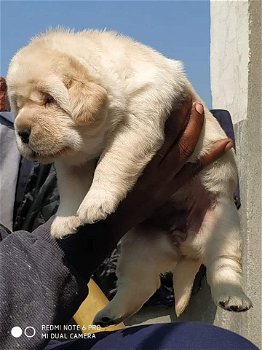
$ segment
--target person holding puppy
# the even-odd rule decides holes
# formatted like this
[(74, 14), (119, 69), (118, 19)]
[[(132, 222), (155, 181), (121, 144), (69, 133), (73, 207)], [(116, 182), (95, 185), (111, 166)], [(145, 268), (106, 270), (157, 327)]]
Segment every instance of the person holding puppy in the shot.
[[(103, 221), (81, 227), (76, 234), (57, 241), (50, 237), (50, 228), (53, 218), (32, 232), (18, 231), (11, 234), (2, 224), (0, 228), (0, 264), (1, 268), (0, 281), (0, 344), (2, 349), (9, 350), (18, 348), (23, 349), (62, 349), (110, 349), (123, 349), (126, 345), (121, 332), (129, 334), (129, 345), (133, 348), (153, 349), (152, 344), (156, 344), (156, 333), (170, 335), (158, 347), (168, 348), (172, 342), (172, 350), (180, 343), (180, 348), (188, 349), (187, 337), (173, 331), (175, 325), (155, 325), (139, 328), (145, 333), (141, 339), (134, 329), (114, 332), (109, 335), (105, 332), (97, 335), (96, 339), (52, 344), (48, 344), (49, 340), (42, 336), (41, 325), (62, 325), (69, 321), (88, 294), (87, 283), (96, 267), (109, 255), (123, 235), (131, 228), (147, 218), (176, 191), (205, 167), (217, 159), (233, 146), (232, 140), (227, 139), (216, 142), (210, 152), (194, 163), (186, 164), (187, 160), (193, 152), (199, 137), (204, 119), (203, 106), (197, 103), (193, 105), (190, 100), (178, 111), (173, 113), (168, 120), (166, 127), (166, 139), (164, 145), (149, 164), (133, 189), (119, 206), (116, 212)], [(212, 348), (217, 343), (216, 336), (220, 339), (220, 346), (226, 338), (228, 344), (238, 344), (238, 349), (256, 349), (247, 341), (232, 333), (226, 337), (222, 331), (206, 325), (206, 340), (201, 337), (199, 346)], [(29, 326), (34, 326), (35, 333), (34, 337), (27, 337), (23, 334), (19, 337), (12, 336), (11, 331), (16, 325), (24, 329)], [(199, 331), (201, 325), (186, 325), (188, 332)], [(8, 125), (2, 121), (0, 127)], [(1, 207), (9, 204), (1, 202)], [(143, 343), (147, 337), (147, 345)], [(3, 162), (4, 152), (1, 157)], [(167, 179), (166, 174), (171, 174)]]

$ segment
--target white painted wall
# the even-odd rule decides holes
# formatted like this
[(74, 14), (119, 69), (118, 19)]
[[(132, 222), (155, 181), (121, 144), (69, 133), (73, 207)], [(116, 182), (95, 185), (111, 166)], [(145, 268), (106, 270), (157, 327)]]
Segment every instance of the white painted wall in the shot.
[(240, 212), (241, 217), (242, 233), (244, 244), (244, 256), (243, 260), (244, 272), (243, 287), (253, 302), (254, 308), (246, 313), (238, 315), (217, 310), (215, 324), (234, 331), (253, 341), (256, 345), (262, 348), (262, 242), (262, 223), (261, 218), (262, 214), (261, 169), (262, 158), (261, 149), (262, 131), (261, 127), (262, 113), (261, 91), (262, 81), (261, 73), (262, 69), (262, 58), (261, 54), (262, 46), (261, 22), (262, 12), (262, 2), (254, 0), (236, 1), (217, 1), (211, 1), (211, 87), (213, 103), (213, 108), (228, 109), (232, 116), (235, 130), (241, 193), (242, 205)]
[(249, 49), (249, 24), (248, 1), (216, 1), (211, 1), (210, 11), (211, 9), (211, 46), (210, 50), (211, 74), (211, 80), (212, 98), (213, 104), (212, 108), (221, 108), (232, 109), (234, 122), (238, 122), (247, 118), (247, 97), (248, 75)]

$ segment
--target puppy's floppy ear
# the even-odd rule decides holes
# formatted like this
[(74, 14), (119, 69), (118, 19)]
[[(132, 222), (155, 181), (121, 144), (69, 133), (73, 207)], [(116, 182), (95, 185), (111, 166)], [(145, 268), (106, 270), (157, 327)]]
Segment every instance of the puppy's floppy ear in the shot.
[(73, 78), (69, 79), (65, 83), (68, 89), (70, 105), (71, 115), (74, 120), (80, 125), (86, 125), (91, 123), (96, 120), (97, 116), (105, 106), (107, 102), (107, 91), (101, 86), (96, 82), (91, 80)]

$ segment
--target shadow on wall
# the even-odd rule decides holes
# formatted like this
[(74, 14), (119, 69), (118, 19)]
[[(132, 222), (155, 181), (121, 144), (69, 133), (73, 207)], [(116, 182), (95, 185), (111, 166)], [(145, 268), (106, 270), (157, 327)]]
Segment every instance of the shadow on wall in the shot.
[(217, 308), (212, 299), (210, 288), (207, 283), (205, 276), (202, 281), (202, 286), (199, 292), (191, 297), (190, 302), (188, 306), (183, 313), (179, 318), (175, 317), (172, 321), (199, 321), (213, 324), (215, 319), (216, 313)]
[(125, 326), (131, 326), (143, 323), (147, 324), (151, 323), (185, 321), (196, 321), (208, 323), (213, 324), (215, 320), (216, 312), (217, 308), (212, 299), (210, 289), (208, 285), (205, 276), (201, 283), (201, 288), (197, 294), (191, 296), (189, 304), (182, 315), (177, 319), (174, 309), (174, 307), (170, 307), (161, 305), (155, 306), (146, 306), (142, 308), (139, 312), (131, 317), (125, 321)]

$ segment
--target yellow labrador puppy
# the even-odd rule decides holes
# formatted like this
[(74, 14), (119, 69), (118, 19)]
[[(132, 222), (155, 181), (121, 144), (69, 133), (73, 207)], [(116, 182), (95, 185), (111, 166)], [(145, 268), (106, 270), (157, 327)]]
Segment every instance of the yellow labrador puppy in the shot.
[[(15, 55), (10, 64), (7, 80), (10, 102), (16, 117), (15, 124), (18, 148), (25, 157), (45, 163), (54, 162), (57, 172), (60, 197), (60, 205), (51, 230), (52, 237), (59, 238), (74, 233), (81, 223), (91, 223), (101, 220), (114, 211), (135, 183), (146, 165), (163, 143), (165, 121), (171, 109), (178, 107), (190, 94), (194, 100), (201, 101), (186, 78), (181, 62), (166, 58), (152, 49), (125, 37), (112, 32), (86, 31), (78, 33), (62, 30), (47, 32), (35, 38)], [(159, 286), (159, 273), (173, 270), (177, 315), (182, 313), (188, 302), (195, 274), (202, 263), (207, 266), (207, 276), (214, 302), (227, 310), (244, 311), (251, 307), (251, 302), (241, 288), (241, 250), (238, 213), (232, 200), (237, 181), (237, 173), (233, 150), (229, 150), (223, 157), (201, 172), (195, 180), (177, 193), (167, 205), (169, 211), (173, 205), (184, 213), (184, 223), (175, 225), (168, 232), (152, 227), (136, 227), (124, 236), (118, 270), (119, 281), (117, 294), (107, 307), (96, 316), (95, 322), (104, 325), (116, 323), (138, 311)], [(206, 121), (191, 161), (208, 150), (213, 141), (226, 137), (224, 132), (209, 111), (205, 108)], [(150, 230), (150, 234), (143, 234), (145, 230)]]

